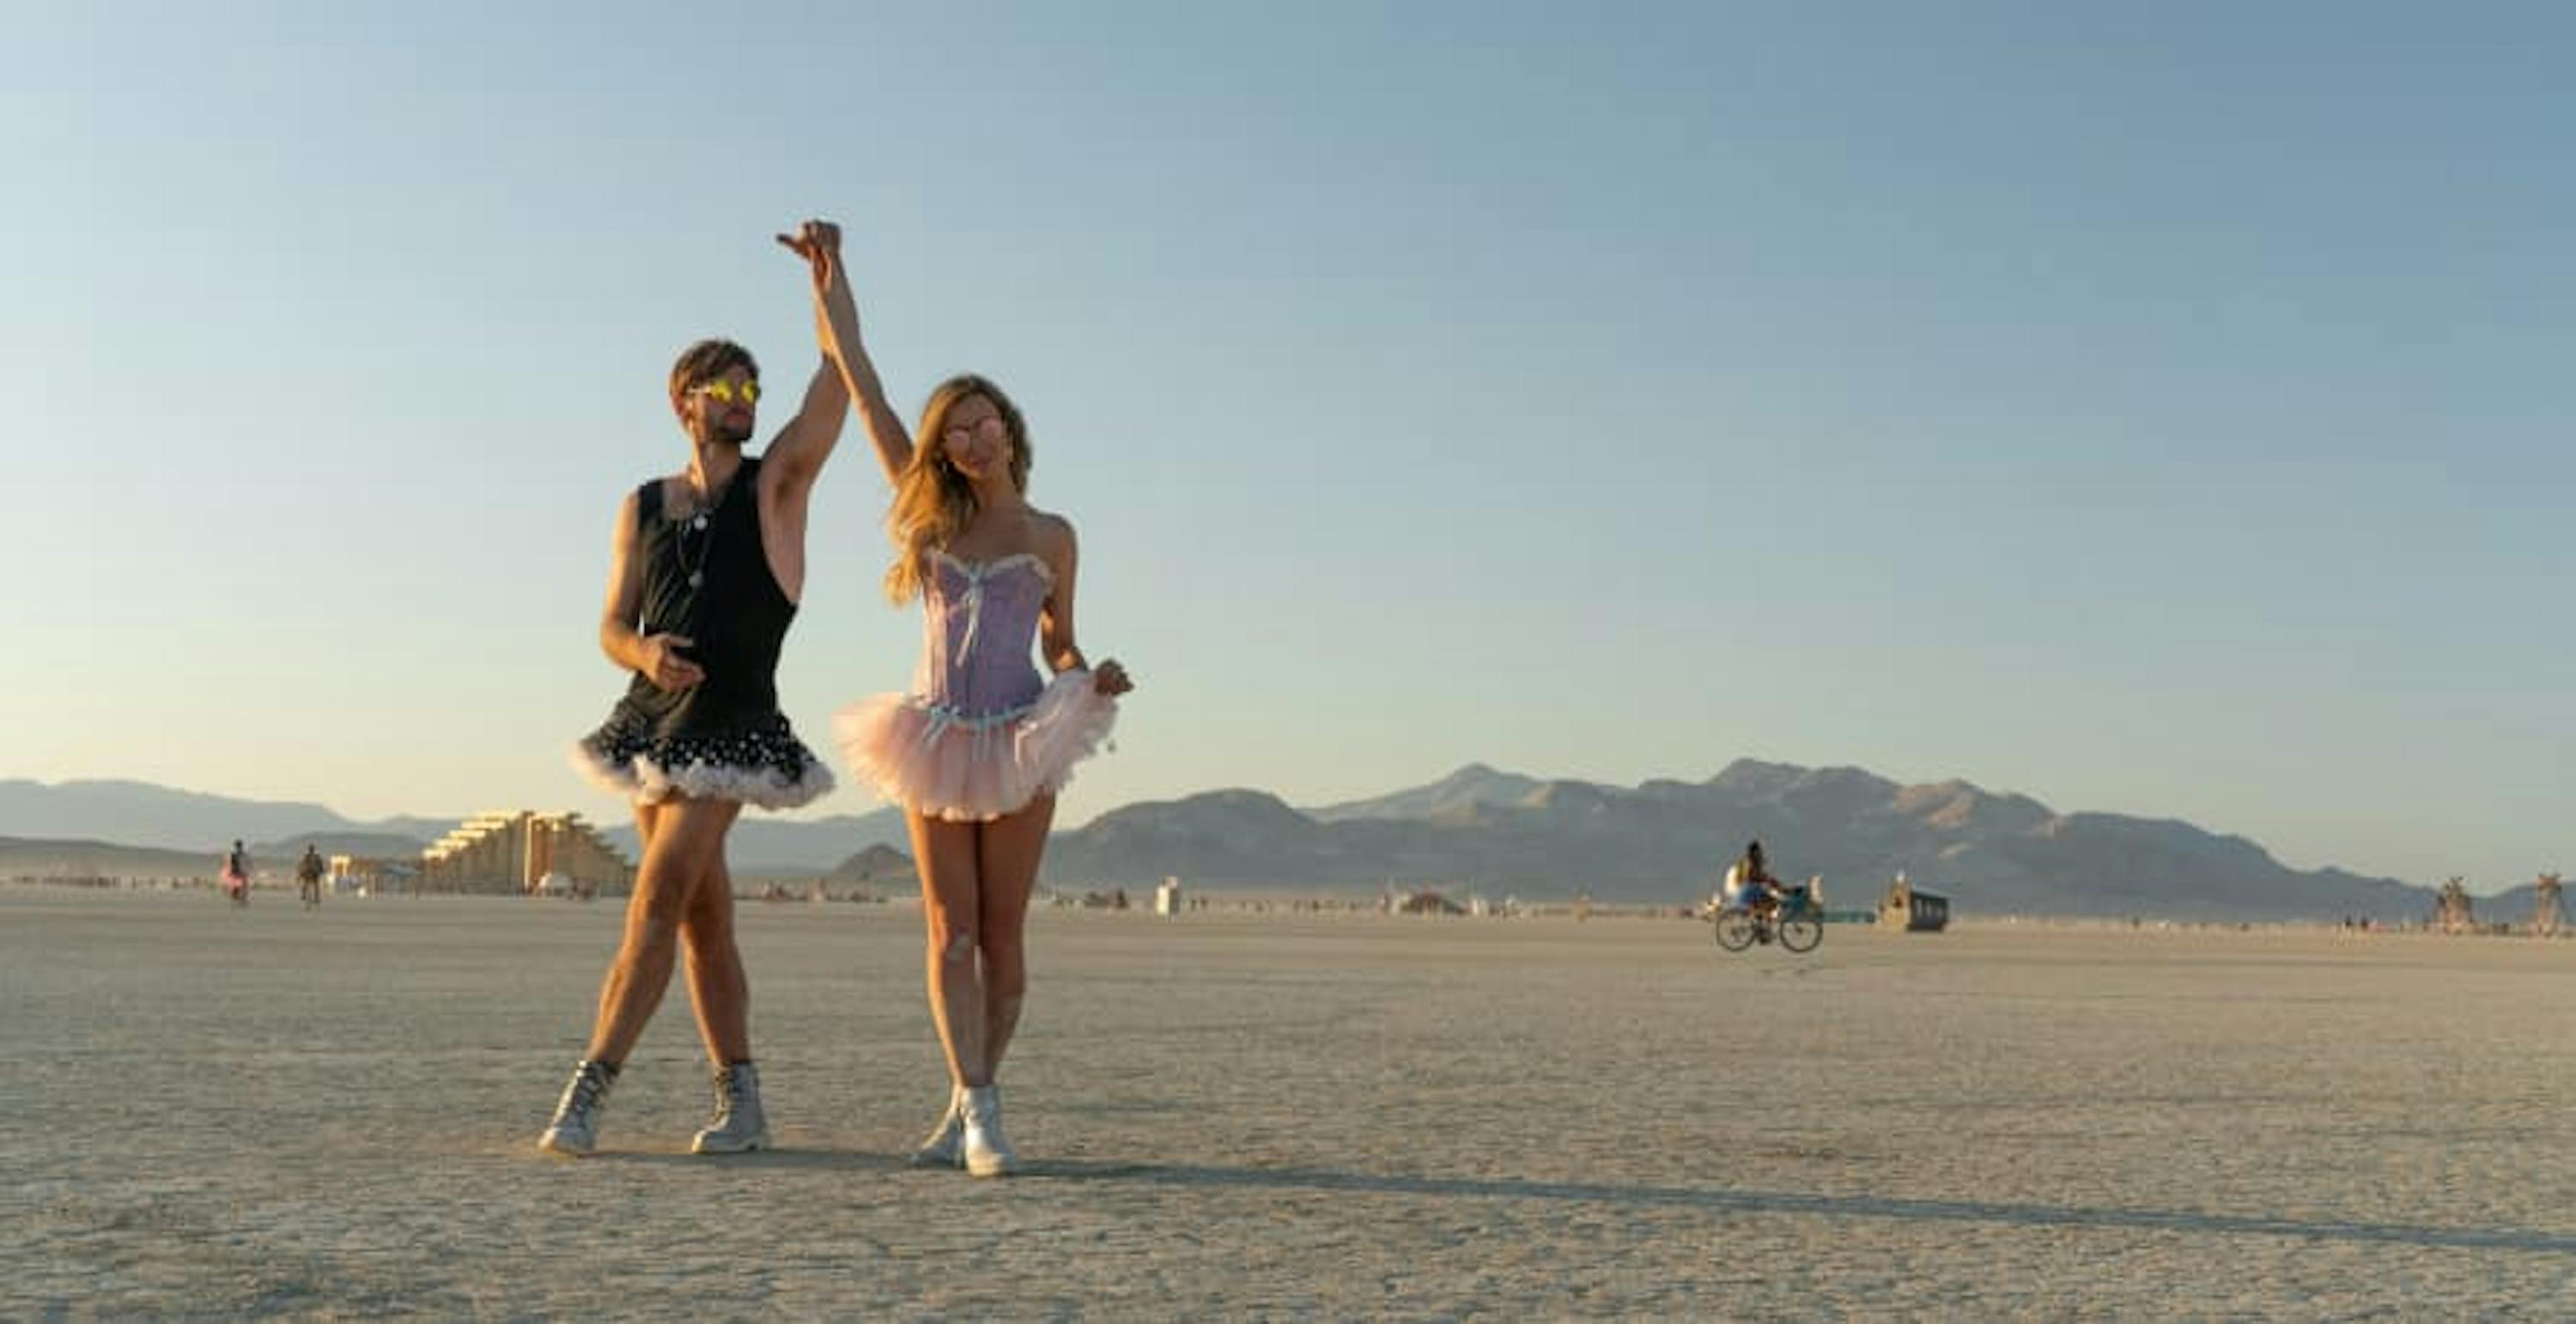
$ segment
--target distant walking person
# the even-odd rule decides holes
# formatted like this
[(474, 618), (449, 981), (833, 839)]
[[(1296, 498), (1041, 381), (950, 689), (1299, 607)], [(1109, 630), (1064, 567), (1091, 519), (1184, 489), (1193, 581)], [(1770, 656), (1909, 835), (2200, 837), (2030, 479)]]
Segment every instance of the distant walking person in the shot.
[[(1024, 918), (1059, 790), (1112, 728), (1116, 697), (1133, 687), (1116, 661), (1090, 669), (1074, 638), (1076, 539), (1070, 522), (1026, 503), (1031, 447), (1024, 416), (994, 383), (976, 375), (951, 378), (932, 391), (915, 435), (905, 433), (862, 346), (854, 306), (835, 304), (831, 332), (835, 357), (894, 492), (888, 524), (897, 551), (884, 583), (894, 603), (923, 600), (926, 646), (913, 693), (881, 695), (839, 713), (835, 730), (855, 774), (903, 809), (923, 883), (928, 1001), (950, 1075), (949, 1102), (914, 1160), (991, 1176), (1011, 1172), (1017, 1161), (1002, 1131), (997, 1073), (1018, 1021), (1026, 987)], [(1044, 680), (1032, 662), (1033, 642), (1054, 676)]]
[(300, 896), (306, 909), (318, 909), (322, 899), (322, 882), (325, 872), (324, 861), (313, 844), (308, 843), (297, 869)]
[[(576, 763), (594, 779), (634, 801), (642, 849), (621, 945), (605, 978), (592, 1036), (539, 1144), (559, 1154), (585, 1155), (595, 1148), (599, 1115), (622, 1064), (663, 996), (680, 949), (714, 1078), (715, 1116), (692, 1141), (696, 1153), (734, 1153), (767, 1146), (766, 1119), (749, 1042), (748, 985), (737, 944), (724, 840), (744, 803), (780, 810), (806, 804), (830, 789), (833, 778), (779, 712), (774, 679), (779, 654), (805, 583), (808, 498), (848, 416), (842, 376), (827, 361), (817, 367), (797, 411), (758, 458), (743, 455), (761, 392), (754, 358), (733, 342), (709, 339), (687, 348), (670, 374), (670, 402), (691, 449), (681, 472), (648, 481), (623, 502), (616, 517), (600, 645), (634, 679), (603, 727), (577, 744)], [(848, 306), (833, 226), (808, 221), (797, 237), (808, 260), (819, 334), (833, 306)]]
[(220, 872), (224, 891), (236, 907), (246, 907), (248, 900), (249, 876), (249, 860), (241, 840), (235, 839), (229, 851), (221, 857)]

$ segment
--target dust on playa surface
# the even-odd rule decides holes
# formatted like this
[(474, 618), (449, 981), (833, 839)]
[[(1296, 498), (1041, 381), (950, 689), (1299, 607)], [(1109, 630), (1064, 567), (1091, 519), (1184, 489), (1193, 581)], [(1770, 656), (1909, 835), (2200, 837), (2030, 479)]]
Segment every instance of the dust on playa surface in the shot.
[(1024, 1176), (990, 1183), (902, 1166), (945, 1095), (922, 995), (918, 915), (907, 907), (743, 903), (741, 924), (777, 1152), (723, 1160), (684, 1152), (709, 1096), (684, 991), (677, 983), (615, 1093), (595, 1159), (550, 1160), (532, 1146), (583, 1038), (620, 918), (615, 905), (493, 899), (335, 899), (314, 915), (265, 893), (246, 913), (200, 895), (0, 887), (0, 1194), (0, 1314), (1082, 1314), (1559, 1315), (2576, 1314), (2575, 941), (1979, 928), (1911, 938), (1837, 926), (1816, 954), (1720, 954), (1694, 921), (1038, 913), (1032, 920), (1033, 997), (1004, 1081)]

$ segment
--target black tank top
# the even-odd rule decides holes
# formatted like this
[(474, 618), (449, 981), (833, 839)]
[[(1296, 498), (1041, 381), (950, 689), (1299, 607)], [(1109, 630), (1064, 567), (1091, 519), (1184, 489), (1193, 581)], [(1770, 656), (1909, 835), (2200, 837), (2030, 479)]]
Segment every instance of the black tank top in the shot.
[(704, 513), (705, 525), (665, 518), (662, 480), (647, 481), (638, 491), (638, 551), (643, 559), (640, 633), (676, 633), (695, 641), (683, 654), (703, 668), (707, 678), (698, 686), (678, 692), (663, 691), (638, 672), (624, 700), (666, 737), (711, 735), (754, 727), (777, 712), (775, 670), (783, 641), (796, 610), (768, 567), (758, 509), (758, 458), (746, 456), (714, 509)]

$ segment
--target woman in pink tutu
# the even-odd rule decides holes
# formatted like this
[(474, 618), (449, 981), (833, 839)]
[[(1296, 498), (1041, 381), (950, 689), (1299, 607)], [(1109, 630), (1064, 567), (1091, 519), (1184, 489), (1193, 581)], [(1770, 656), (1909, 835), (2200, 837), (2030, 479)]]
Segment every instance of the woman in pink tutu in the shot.
[[(947, 1109), (913, 1160), (995, 1177), (1012, 1171), (1016, 1161), (1002, 1130), (996, 1075), (1019, 1018), (1026, 983), (1024, 920), (1059, 788), (1110, 733), (1118, 696), (1133, 687), (1116, 661), (1090, 668), (1074, 639), (1076, 540), (1071, 523), (1024, 500), (1032, 452), (1025, 420), (1006, 394), (982, 376), (955, 376), (930, 393), (915, 441), (891, 408), (860, 340), (854, 314), (834, 319), (835, 355), (895, 492), (887, 526), (897, 550), (884, 585), (898, 605), (920, 597), (925, 610), (925, 649), (911, 693), (877, 696), (838, 713), (835, 730), (855, 777), (904, 809), (924, 892), (929, 1004), (952, 1078)], [(1032, 661), (1033, 643), (1053, 678), (1043, 677)]]

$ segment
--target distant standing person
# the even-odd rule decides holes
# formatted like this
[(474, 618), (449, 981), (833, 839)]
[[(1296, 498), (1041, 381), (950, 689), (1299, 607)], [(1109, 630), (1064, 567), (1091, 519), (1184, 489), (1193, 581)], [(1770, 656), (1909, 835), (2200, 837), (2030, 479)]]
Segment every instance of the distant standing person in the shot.
[[(689, 443), (689, 463), (678, 473), (647, 481), (621, 504), (615, 521), (601, 647), (633, 680), (603, 727), (577, 744), (575, 762), (602, 785), (633, 799), (642, 847), (621, 945), (604, 980), (594, 1030), (539, 1145), (567, 1156), (593, 1152), (601, 1108), (623, 1063), (664, 994), (681, 948), (700, 1030), (714, 1071), (715, 1116), (692, 1140), (695, 1153), (735, 1153), (767, 1147), (766, 1117), (749, 1043), (748, 986), (736, 939), (725, 838), (745, 802), (774, 810), (804, 805), (831, 789), (832, 777), (779, 711), (774, 678), (780, 650), (805, 586), (808, 498), (848, 416), (842, 376), (821, 361), (796, 412), (758, 458), (744, 455), (761, 393), (757, 367), (749, 352), (728, 340), (707, 340), (687, 348), (671, 371), (670, 404)], [(809, 267), (819, 335), (833, 304), (848, 305), (833, 226), (808, 221), (798, 235)]]
[(300, 895), (306, 909), (318, 909), (322, 899), (322, 882), (325, 872), (325, 864), (316, 847), (309, 842), (297, 867)]
[(229, 899), (238, 907), (247, 907), (249, 880), (249, 860), (241, 840), (235, 839), (229, 850), (221, 857), (220, 870), (222, 885)]
[[(1133, 687), (1115, 660), (1091, 669), (1074, 638), (1076, 542), (1072, 523), (1024, 500), (1032, 453), (1026, 419), (997, 385), (981, 376), (955, 376), (932, 390), (915, 434), (906, 434), (862, 346), (854, 305), (834, 305), (831, 348), (894, 492), (888, 525), (896, 551), (884, 583), (894, 603), (922, 600), (927, 630), (914, 692), (867, 699), (836, 716), (836, 733), (855, 775), (903, 808), (923, 887), (928, 1001), (950, 1076), (949, 1102), (914, 1162), (963, 1167), (976, 1176), (1006, 1175), (1017, 1163), (1002, 1129), (997, 1074), (1019, 1018), (1026, 987), (1024, 920), (1059, 789), (1112, 729), (1118, 696)], [(1043, 678), (1032, 661), (1033, 643), (1053, 677)]]

